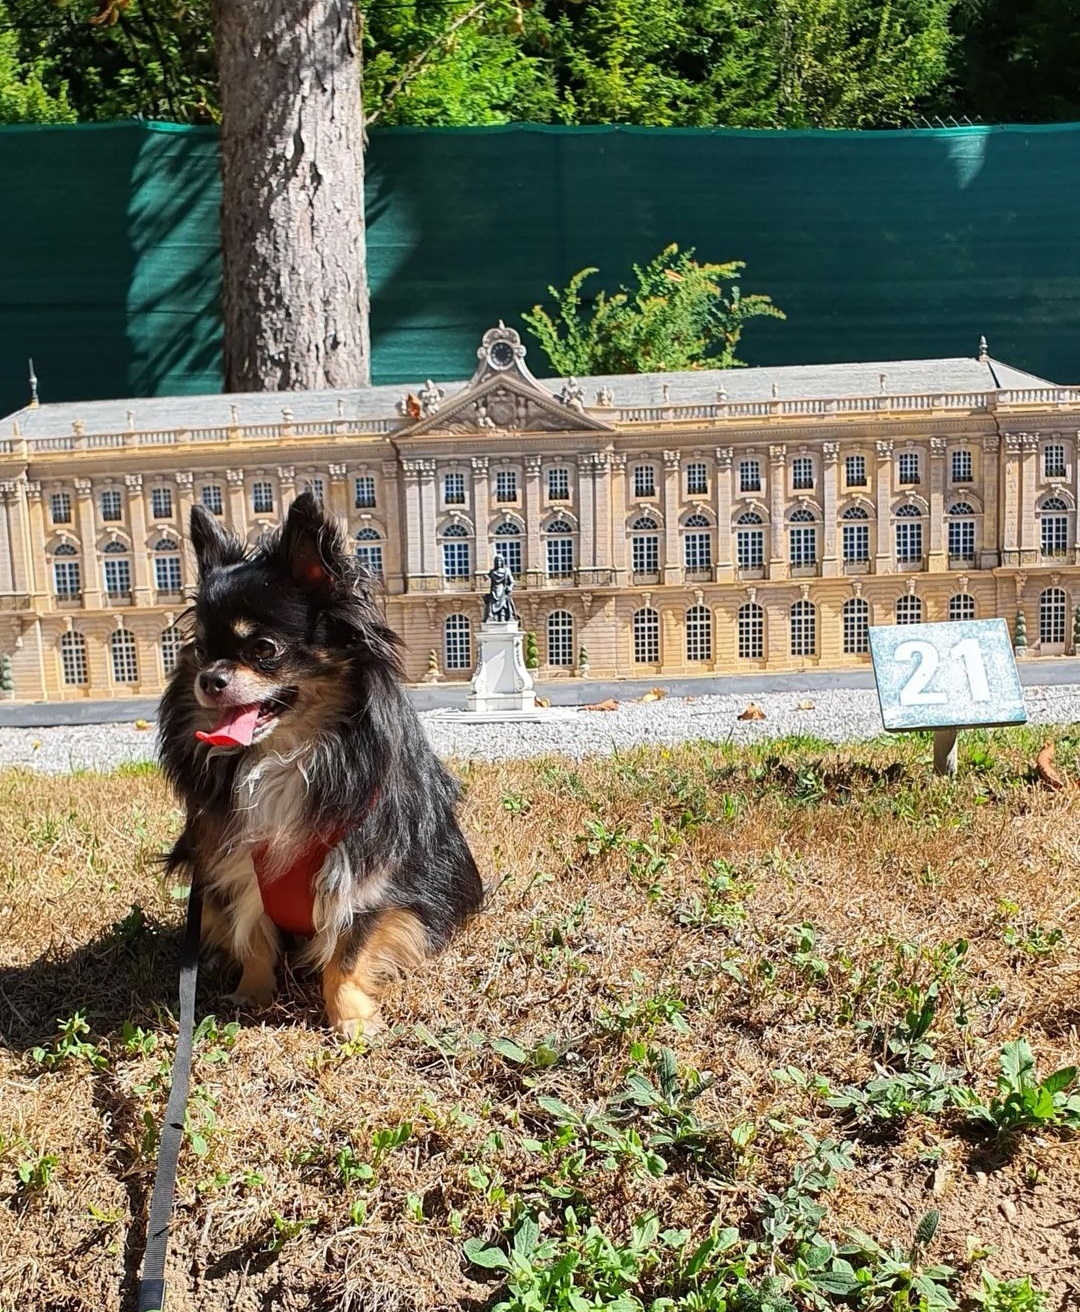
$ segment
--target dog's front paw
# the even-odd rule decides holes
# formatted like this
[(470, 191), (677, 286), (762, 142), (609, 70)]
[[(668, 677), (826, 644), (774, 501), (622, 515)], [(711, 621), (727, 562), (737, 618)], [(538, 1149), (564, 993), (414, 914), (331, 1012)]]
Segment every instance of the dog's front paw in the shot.
[(271, 989), (254, 992), (242, 991), (238, 990), (224, 996), (223, 1002), (240, 1009), (253, 1011), (264, 1009), (274, 1001), (275, 990)]
[(345, 985), (338, 989), (333, 998), (327, 1001), (327, 1017), (330, 1025), (338, 1035), (347, 1040), (352, 1040), (362, 1035), (370, 1038), (383, 1027), (377, 1003), (359, 988), (351, 985)]

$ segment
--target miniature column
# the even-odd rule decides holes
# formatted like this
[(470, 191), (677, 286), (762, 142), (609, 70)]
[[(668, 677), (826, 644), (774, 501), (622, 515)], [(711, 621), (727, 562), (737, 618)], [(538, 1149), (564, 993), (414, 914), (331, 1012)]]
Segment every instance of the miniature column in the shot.
[(76, 495), (76, 519), (81, 546), (83, 606), (87, 609), (99, 609), (102, 604), (102, 582), (97, 554), (96, 531), (92, 493), (92, 482), (88, 479), (74, 479), (73, 483)]
[(943, 539), (946, 441), (939, 437), (932, 437), (930, 441), (929, 550), (927, 565), (928, 572), (945, 572), (948, 566)]
[(243, 469), (227, 469), (226, 474), (228, 489), (229, 521), (233, 530), (243, 541), (246, 537), (247, 521), (245, 490), (245, 475)]
[(577, 459), (578, 471), (579, 511), (578, 568), (591, 570), (595, 565), (595, 518), (597, 462), (603, 458), (597, 454), (579, 454)]
[(396, 460), (386, 460), (381, 463), (382, 484), (379, 490), (377, 501), (386, 530), (384, 570), (384, 579), (387, 590), (392, 593), (401, 593), (404, 589), (402, 551), (402, 532), (407, 520), (400, 511), (399, 468)]
[(0, 592), (12, 593), (17, 591), (14, 581), (13, 558), (9, 520), (9, 506), (14, 498), (16, 489), (14, 482), (0, 482)]
[(889, 441), (877, 441), (875, 445), (876, 465), (874, 488), (877, 536), (874, 573), (881, 574), (892, 572), (891, 527), (892, 463), (893, 442)]
[(410, 581), (418, 578), (422, 572), (421, 539), (421, 521), (422, 511), (420, 495), (419, 470), (420, 462), (415, 460), (402, 460), (405, 511), (402, 522), (406, 536), (405, 551), (406, 577), (405, 586), (408, 591)]
[(769, 579), (782, 579), (789, 577), (789, 569), (784, 550), (785, 519), (784, 514), (786, 483), (786, 446), (776, 445), (769, 448), (770, 461), (769, 467), (770, 544)]
[(297, 494), (296, 485), (296, 472), (294, 466), (277, 467), (277, 472), (279, 483), (279, 493), (280, 513), (283, 518), (289, 506), (295, 499)]
[(526, 568), (536, 571), (543, 571), (546, 563), (541, 560), (540, 539), (541, 505), (540, 486), (541, 457), (537, 455), (527, 455), (524, 460), (525, 474), (525, 514), (527, 547)]
[(329, 464), (328, 469), (330, 480), (329, 510), (347, 525), (350, 513), (345, 464)]
[(1037, 527), (1035, 509), (1038, 486), (1038, 455), (1039, 433), (1025, 433), (1021, 435), (1021, 457), (1022, 467), (1019, 521), (1019, 535), (1021, 563), (1026, 564), (1037, 563), (1041, 546), (1037, 539)]
[(1002, 565), (1015, 566), (1020, 565), (1020, 491), (1021, 469), (1020, 459), (1021, 445), (1021, 434), (1006, 434), (1003, 479)]
[(432, 577), (439, 575), (436, 538), (437, 508), (435, 481), (436, 465), (435, 459), (419, 460), (421, 515), (420, 521), (422, 574)]
[(664, 509), (665, 547), (662, 578), (666, 584), (677, 584), (683, 582), (683, 564), (680, 552), (680, 452), (667, 450), (663, 452), (664, 468), (664, 488), (663, 503)]
[(141, 474), (125, 474), (124, 479), (127, 490), (129, 522), (131, 527), (134, 571), (133, 590), (133, 604), (137, 606), (148, 604), (151, 598), (145, 505), (143, 495), (143, 478)]
[(593, 501), (593, 512), (592, 551), (588, 567), (594, 571), (611, 568), (611, 536), (612, 532), (611, 499), (610, 452), (600, 452), (594, 457), (592, 481)]
[(822, 577), (835, 577), (839, 572), (837, 552), (837, 492), (839, 443), (825, 442), (822, 446), (822, 490), (823, 522)]
[(614, 572), (612, 580), (615, 586), (621, 587), (626, 585), (628, 536), (627, 531), (626, 466), (627, 456), (622, 452), (612, 452), (609, 457), (610, 477), (609, 481), (611, 529), (611, 567)]
[(983, 442), (982, 481), (983, 513), (979, 546), (979, 567), (985, 569), (995, 568), (1000, 564), (1002, 544), (1000, 537), (998, 514), (1001, 495), (1002, 474), (1000, 466), (1000, 442), (997, 433), (984, 435)]
[(732, 479), (733, 447), (716, 448), (716, 490), (717, 554), (717, 579), (721, 582), (732, 582), (733, 555), (732, 500)]
[[(472, 476), (472, 505), (476, 537), (476, 550), (477, 558), (474, 562), (474, 572), (483, 573), (491, 567), (490, 535), (491, 527), (489, 458), (485, 456), (471, 458)], [(531, 553), (531, 547), (522, 567), (527, 568)]]

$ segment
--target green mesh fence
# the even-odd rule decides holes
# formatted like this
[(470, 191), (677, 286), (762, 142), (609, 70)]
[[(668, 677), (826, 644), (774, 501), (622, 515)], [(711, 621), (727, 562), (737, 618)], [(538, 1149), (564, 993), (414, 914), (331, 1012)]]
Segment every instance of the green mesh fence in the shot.
[[(596, 264), (613, 284), (671, 240), (696, 247), (703, 258), (747, 260), (745, 287), (770, 293), (789, 318), (751, 324), (742, 351), (748, 363), (775, 364), (973, 354), (983, 332), (996, 356), (1062, 383), (1080, 380), (1080, 124), (875, 133), (666, 130), (607, 128), (386, 129), (372, 133), (367, 188), (375, 382), (457, 378), (471, 373), (478, 335), (500, 317), (509, 321), (580, 267)], [(214, 390), (220, 385), (216, 149), (213, 131), (152, 124), (0, 129), (0, 174), (7, 184), (0, 212), (0, 409), (7, 411), (26, 399), (26, 357), (33, 356), (44, 400)]]

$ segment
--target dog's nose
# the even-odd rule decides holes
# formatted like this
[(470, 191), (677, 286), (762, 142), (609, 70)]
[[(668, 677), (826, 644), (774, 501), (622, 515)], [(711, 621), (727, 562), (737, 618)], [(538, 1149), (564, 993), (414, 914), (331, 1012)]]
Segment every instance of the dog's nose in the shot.
[(220, 693), (227, 687), (230, 681), (228, 674), (219, 670), (215, 671), (205, 671), (199, 675), (199, 685), (203, 692), (210, 694)]

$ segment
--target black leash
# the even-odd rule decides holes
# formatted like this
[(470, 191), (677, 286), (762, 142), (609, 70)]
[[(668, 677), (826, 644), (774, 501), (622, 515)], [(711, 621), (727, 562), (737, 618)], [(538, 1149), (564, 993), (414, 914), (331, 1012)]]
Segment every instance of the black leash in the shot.
[(164, 1272), (177, 1164), (183, 1133), (189, 1085), (193, 1042), (194, 1012), (201, 920), (202, 900), (193, 880), (187, 904), (187, 914), (179, 977), (180, 1016), (171, 1087), (160, 1137), (154, 1185), (148, 1219), (142, 1271), (138, 1286), (137, 1312), (160, 1312), (164, 1307), (166, 1291)]

